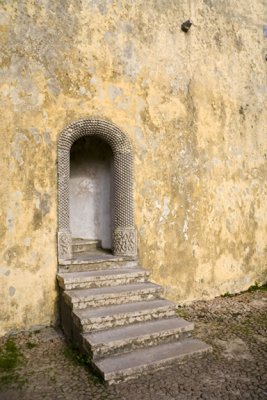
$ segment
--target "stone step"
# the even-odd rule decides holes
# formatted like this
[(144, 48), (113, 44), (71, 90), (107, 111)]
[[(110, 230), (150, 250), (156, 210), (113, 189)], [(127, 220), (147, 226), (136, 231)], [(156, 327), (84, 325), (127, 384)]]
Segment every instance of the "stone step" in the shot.
[(94, 288), (97, 288), (105, 286), (111, 286), (128, 284), (133, 283), (141, 283), (146, 281), (149, 274), (144, 270), (140, 268), (115, 268), (117, 269), (98, 270), (81, 272), (77, 272), (59, 273), (57, 277), (59, 285), (62, 289), (70, 290), (71, 289)]
[(101, 376), (110, 384), (135, 378), (146, 373), (161, 369), (178, 362), (189, 356), (205, 352), (210, 351), (211, 347), (204, 343), (196, 339), (186, 339), (182, 341), (168, 343), (138, 350), (120, 355), (111, 356), (101, 359), (93, 361), (94, 366)]
[(87, 289), (82, 289), (66, 290), (63, 295), (66, 303), (74, 309), (80, 309), (88, 307), (97, 307), (114, 304), (118, 304), (154, 299), (159, 298), (163, 290), (161, 286), (148, 282), (143, 283), (116, 286)]
[(85, 333), (95, 331), (141, 322), (171, 317), (176, 315), (177, 306), (172, 302), (162, 299), (156, 299), (158, 300), (141, 301), (117, 305), (94, 308), (88, 308), (81, 310), (74, 310), (72, 315), (73, 321), (79, 329)]
[(126, 268), (137, 267), (138, 264), (136, 259), (131, 258), (121, 257), (114, 256), (107, 252), (108, 253), (103, 252), (90, 252), (77, 254), (73, 258), (60, 263), (59, 268), (59, 272), (79, 272), (112, 268)]
[(93, 354), (94, 359), (113, 354), (127, 352), (143, 347), (148, 347), (177, 340), (183, 339), (190, 336), (194, 326), (194, 324), (177, 317), (144, 322), (97, 332), (88, 333), (83, 335), (83, 346), (89, 354)]
[(73, 253), (88, 252), (94, 251), (98, 249), (101, 249), (101, 241), (96, 239), (87, 239), (77, 238), (73, 238), (72, 241), (72, 249)]

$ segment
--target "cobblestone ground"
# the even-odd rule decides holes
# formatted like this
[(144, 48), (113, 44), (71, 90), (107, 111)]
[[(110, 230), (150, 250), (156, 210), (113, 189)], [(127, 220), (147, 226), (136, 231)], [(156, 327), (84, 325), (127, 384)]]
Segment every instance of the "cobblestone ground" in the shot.
[[(17, 368), (8, 370), (0, 369), (0, 400), (39, 400), (52, 399), (81, 400), (85, 399), (102, 400), (135, 400), (212, 399), (216, 400), (227, 399), (267, 399), (267, 292), (258, 291), (251, 293), (245, 293), (237, 296), (220, 298), (205, 302), (199, 302), (179, 308), (179, 314), (187, 319), (195, 322), (195, 336), (204, 340), (213, 346), (213, 353), (192, 358), (182, 364), (124, 383), (109, 387), (102, 383), (96, 378), (83, 366), (74, 361), (72, 354), (68, 349), (61, 332), (52, 328), (46, 328), (34, 333), (21, 333), (11, 338), (22, 353)], [(6, 339), (2, 339), (1, 346), (3, 354)]]

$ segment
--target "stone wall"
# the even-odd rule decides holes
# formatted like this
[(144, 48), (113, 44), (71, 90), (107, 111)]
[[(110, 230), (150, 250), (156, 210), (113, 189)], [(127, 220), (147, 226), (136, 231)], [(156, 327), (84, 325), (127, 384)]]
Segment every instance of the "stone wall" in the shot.
[[(164, 285), (168, 298), (178, 301), (210, 298), (226, 292), (236, 292), (246, 289), (253, 283), (266, 281), (267, 269), (267, 155), (266, 68), (267, 40), (263, 34), (263, 25), (267, 23), (265, 0), (146, 0), (68, 0), (64, 1), (48, 0), (1, 0), (0, 5), (1, 46), (0, 86), (1, 100), (0, 167), (1, 171), (0, 190), (0, 335), (6, 332), (55, 322), (57, 318), (57, 296), (56, 283), (57, 259), (56, 237), (57, 227), (57, 139), (63, 127), (80, 118), (95, 117), (112, 121), (128, 135), (134, 149), (135, 181), (135, 221), (138, 232), (140, 261), (156, 282)], [(187, 34), (181, 31), (180, 24), (190, 17), (194, 24)]]

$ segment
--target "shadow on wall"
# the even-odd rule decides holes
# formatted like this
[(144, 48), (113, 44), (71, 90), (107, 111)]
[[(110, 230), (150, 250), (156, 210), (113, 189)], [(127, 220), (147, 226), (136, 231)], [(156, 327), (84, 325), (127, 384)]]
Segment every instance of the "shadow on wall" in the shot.
[(102, 247), (107, 249), (111, 248), (113, 210), (113, 154), (109, 145), (99, 138), (90, 136), (85, 136), (74, 142), (70, 154), (70, 226), (73, 237), (77, 238), (98, 239), (102, 241)]

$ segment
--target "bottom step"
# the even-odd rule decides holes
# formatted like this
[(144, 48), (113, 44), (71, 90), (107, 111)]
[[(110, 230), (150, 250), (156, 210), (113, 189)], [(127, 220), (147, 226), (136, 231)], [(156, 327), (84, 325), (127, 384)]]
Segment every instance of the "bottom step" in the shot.
[(186, 357), (199, 353), (211, 351), (211, 347), (205, 343), (195, 339), (186, 339), (186, 340), (159, 345), (147, 349), (143, 349), (120, 355), (105, 358), (94, 362), (95, 366), (102, 376), (109, 384), (116, 383), (137, 377), (142, 374), (158, 370), (166, 366), (173, 364)]
[(106, 357), (112, 354), (125, 353), (130, 350), (140, 349), (146, 346), (151, 347), (161, 343), (173, 342), (176, 339), (184, 339), (189, 337), (194, 327), (194, 324), (177, 317), (172, 318), (162, 319), (158, 319), (150, 321), (141, 322), (111, 329), (88, 333), (83, 335), (84, 341), (84, 346), (88, 351), (93, 353), (95, 359), (98, 357)]

